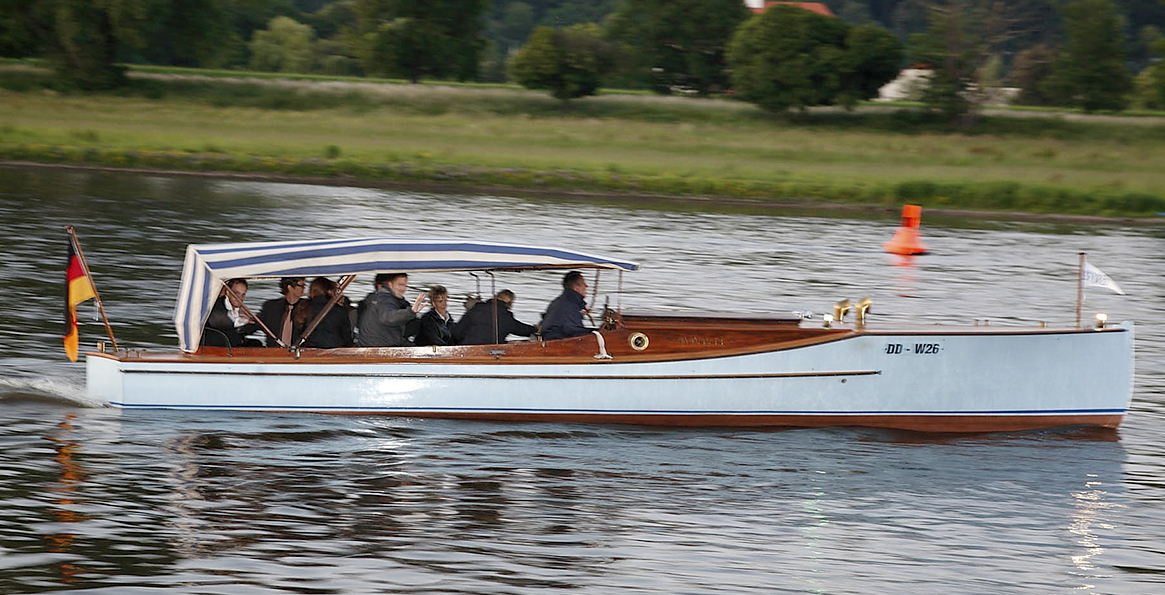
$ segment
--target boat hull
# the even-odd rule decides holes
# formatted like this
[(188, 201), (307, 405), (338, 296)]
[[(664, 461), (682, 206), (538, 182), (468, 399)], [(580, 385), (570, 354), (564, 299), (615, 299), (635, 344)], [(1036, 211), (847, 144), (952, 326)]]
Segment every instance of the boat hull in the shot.
[(434, 418), (639, 424), (643, 425), (725, 427), (790, 426), (865, 426), (936, 432), (990, 432), (1075, 425), (1117, 427), (1129, 407), (1133, 377), (1133, 327), (1129, 324), (1099, 331), (1033, 329), (1029, 331), (861, 331), (742, 353), (700, 351), (651, 362), (626, 351), (612, 352), (612, 359), (574, 358), (567, 363), (499, 356), (493, 361), (446, 358), (382, 361), (353, 361), (330, 357), (258, 361), (189, 357), (170, 361), (92, 353), (88, 358), (88, 394), (118, 407), (380, 414)]

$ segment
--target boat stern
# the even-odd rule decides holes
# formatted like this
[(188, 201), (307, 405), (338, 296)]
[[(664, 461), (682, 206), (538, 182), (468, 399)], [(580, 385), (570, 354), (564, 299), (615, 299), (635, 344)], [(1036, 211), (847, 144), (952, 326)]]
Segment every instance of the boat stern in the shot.
[(112, 355), (101, 353), (86, 353), (86, 378), (86, 394), (89, 399), (106, 403), (116, 406), (120, 406), (123, 400), (124, 388), (124, 377), (122, 372), (120, 359)]

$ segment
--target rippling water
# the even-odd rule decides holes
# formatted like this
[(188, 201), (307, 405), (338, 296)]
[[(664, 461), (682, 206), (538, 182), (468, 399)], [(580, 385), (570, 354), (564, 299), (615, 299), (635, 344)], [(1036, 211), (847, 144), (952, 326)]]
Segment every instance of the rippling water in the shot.
[[(546, 202), (512, 198), (425, 195), (362, 189), (0, 168), (0, 218), (9, 239), (0, 244), (0, 284), (7, 296), (0, 326), (0, 594), (79, 590), (94, 593), (531, 593), (554, 589), (598, 593), (1156, 593), (1165, 591), (1165, 461), (1159, 445), (1165, 421), (1165, 230), (1158, 228), (943, 221), (924, 216), (924, 239), (935, 253), (906, 262), (879, 252), (897, 222), (722, 212), (674, 212), (582, 201)], [(561, 424), (504, 424), (351, 416), (110, 410), (84, 400), (82, 366), (65, 361), (61, 347), (61, 291), (66, 223), (75, 224), (120, 342), (135, 347), (171, 347), (176, 341), (170, 321), (184, 246), (195, 242), (376, 235), (439, 236), (558, 245), (641, 261), (645, 270), (623, 278), (625, 308), (736, 311), (825, 310), (839, 298), (874, 297), (873, 322), (1068, 324), (1074, 319), (1076, 253), (1082, 251), (1123, 286), (1128, 297), (1090, 291), (1087, 310), (1137, 322), (1137, 375), (1133, 409), (1119, 432), (1067, 430), (967, 437), (944, 437), (855, 429), (763, 431), (671, 430)], [(532, 322), (555, 292), (558, 274), (500, 275), (496, 286), (515, 290), (517, 318)], [(417, 275), (413, 286), (442, 282), (457, 296), (474, 290), (474, 279), (463, 275)], [(82, 307), (84, 348), (103, 337), (88, 305)], [(256, 282), (248, 299), (256, 305), (276, 290)], [(604, 275), (600, 290), (614, 289), (618, 278)]]

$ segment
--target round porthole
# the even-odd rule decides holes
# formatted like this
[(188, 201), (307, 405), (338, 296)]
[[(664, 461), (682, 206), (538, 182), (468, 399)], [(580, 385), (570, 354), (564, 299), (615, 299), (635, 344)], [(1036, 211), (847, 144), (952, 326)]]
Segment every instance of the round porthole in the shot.
[(628, 341), (631, 348), (637, 351), (644, 351), (649, 345), (649, 339), (647, 335), (641, 332), (635, 332), (629, 336)]

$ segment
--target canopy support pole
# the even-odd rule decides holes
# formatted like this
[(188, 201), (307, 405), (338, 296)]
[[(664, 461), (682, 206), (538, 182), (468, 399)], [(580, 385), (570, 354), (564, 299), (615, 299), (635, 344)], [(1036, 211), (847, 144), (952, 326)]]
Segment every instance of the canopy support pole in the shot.
[(1085, 253), (1080, 251), (1079, 255), (1077, 293), (1076, 308), (1076, 329), (1081, 327), (1084, 296), (1083, 280), (1085, 260)]
[(621, 301), (623, 290), (623, 270), (619, 268), (618, 275), (617, 305), (617, 310), (621, 318), (622, 311), (621, 306)]
[(587, 307), (586, 312), (588, 318), (593, 326), (597, 326), (593, 317), (591, 311), (597, 303), (597, 296), (599, 288), (600, 274), (600, 269), (596, 269), (591, 301), (590, 305)]
[(490, 276), (491, 284), (491, 292), (492, 316), (494, 344), (500, 344), (498, 336), (499, 332), (498, 323), (496, 281), (495, 277), (492, 271), (485, 271)]
[(480, 300), (481, 296), (480, 277), (475, 273), (469, 270), (468, 274), (475, 279), (476, 293), (477, 296)]
[(356, 275), (352, 274), (344, 277), (339, 284), (337, 292), (329, 301), (321, 311), (310, 323), (301, 336), (299, 342), (295, 345), (295, 349), (299, 349), (310, 335), (319, 325), (327, 314), (340, 300), (343, 296), (344, 291), (351, 282), (355, 279)]
[[(276, 337), (272, 330), (257, 316), (247, 307), (243, 300), (227, 283), (229, 279), (227, 280), (220, 280), (220, 282), (226, 290), (238, 300), (240, 309), (250, 318), (255, 321), (266, 334), (270, 337)], [(275, 340), (280, 341), (277, 337)]]

